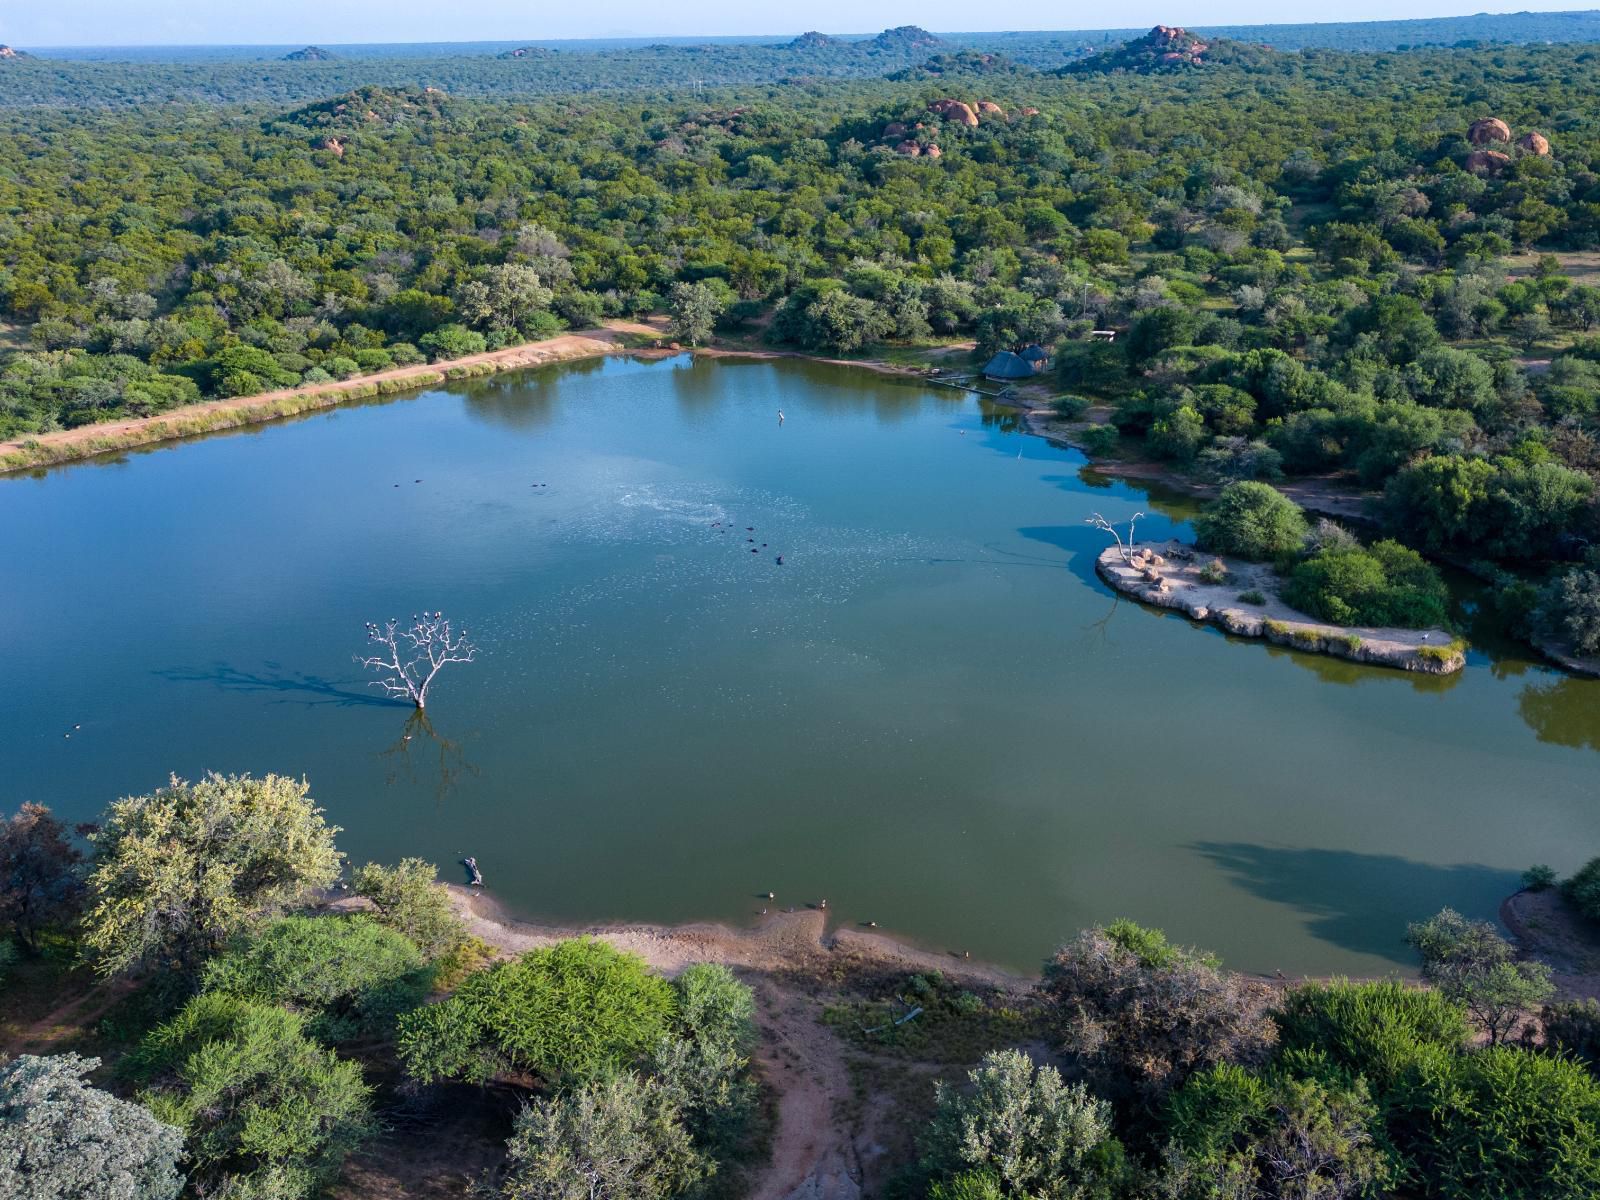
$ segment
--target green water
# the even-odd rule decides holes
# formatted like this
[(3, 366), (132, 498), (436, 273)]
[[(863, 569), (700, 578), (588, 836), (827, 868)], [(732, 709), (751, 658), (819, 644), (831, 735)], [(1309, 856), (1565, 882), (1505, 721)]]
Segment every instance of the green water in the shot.
[[(833, 916), (1026, 968), (1085, 923), (1131, 915), (1255, 970), (1368, 972), (1404, 969), (1403, 924), (1447, 904), (1487, 917), (1533, 861), (1569, 870), (1600, 849), (1600, 684), (1570, 680), (1514, 656), (1477, 652), (1456, 679), (1416, 678), (1244, 643), (1114, 598), (1091, 571), (1103, 539), (1083, 518), (1149, 509), (1148, 536), (1184, 531), (1141, 492), (1083, 474), (1081, 457), (1029, 437), (967, 397), (822, 365), (606, 360), (518, 375), (0, 483), (0, 806), (39, 799), (72, 819), (91, 818), (109, 799), (207, 770), (305, 773), (353, 859), (477, 857), (496, 896), (530, 916), (579, 919), (753, 919), (771, 888), (780, 907), (827, 899)], [(367, 688), (354, 662), (366, 621), (428, 607), (452, 614), (483, 648), (478, 662), (440, 676), (425, 730)]]

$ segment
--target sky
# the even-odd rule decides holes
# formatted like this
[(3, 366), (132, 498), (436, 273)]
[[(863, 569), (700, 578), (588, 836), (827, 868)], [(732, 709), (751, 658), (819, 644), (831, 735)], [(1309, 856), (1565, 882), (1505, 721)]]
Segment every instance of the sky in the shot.
[(668, 6), (652, 0), (611, 0), (603, 5), (532, 3), (503, 0), (250, 0), (224, 4), (213, 0), (0, 0), (0, 41), (21, 47), (85, 45), (264, 44), (544, 40), (564, 38), (794, 34), (810, 29), (836, 33), (866, 33), (901, 24), (915, 24), (937, 31), (1123, 28), (1159, 23), (1210, 26), (1235, 24), (1367, 20), (1460, 15), (1468, 12), (1557, 11), (1595, 8), (1599, 0), (1510, 4), (1482, 8), (1482, 0), (1333, 0), (1325, 4), (1288, 5), (1270, 0), (1135, 0), (1117, 6), (1062, 4), (1057, 0), (1012, 0), (1001, 13), (961, 0), (919, 0), (914, 4), (861, 0), (815, 0), (774, 10), (748, 0), (695, 0)]

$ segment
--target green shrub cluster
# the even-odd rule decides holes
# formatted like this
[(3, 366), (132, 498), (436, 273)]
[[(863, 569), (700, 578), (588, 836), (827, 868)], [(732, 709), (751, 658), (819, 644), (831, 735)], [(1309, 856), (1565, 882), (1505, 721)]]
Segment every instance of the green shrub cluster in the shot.
[(1366, 548), (1357, 547), (1321, 549), (1293, 567), (1283, 593), (1286, 603), (1334, 624), (1415, 628), (1432, 628), (1446, 625), (1449, 592), (1437, 571), (1414, 551), (1390, 540), (1381, 540)]

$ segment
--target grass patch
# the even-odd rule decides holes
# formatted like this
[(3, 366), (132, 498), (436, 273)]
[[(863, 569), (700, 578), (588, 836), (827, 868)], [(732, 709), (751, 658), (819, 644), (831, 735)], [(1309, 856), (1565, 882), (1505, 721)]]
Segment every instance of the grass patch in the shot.
[(935, 971), (907, 976), (876, 990), (876, 996), (825, 1007), (822, 1019), (849, 1045), (878, 1055), (929, 1062), (958, 1063), (976, 1062), (987, 1051), (1015, 1044), (1039, 1034), (1039, 1016), (1031, 1005), (1019, 1006), (1014, 998), (995, 991), (983, 994), (962, 988)]
[(1457, 638), (1444, 645), (1424, 644), (1417, 649), (1417, 656), (1427, 662), (1440, 665), (1446, 665), (1465, 652), (1468, 644), (1462, 639)]
[(1240, 602), (1258, 606), (1266, 603), (1266, 597), (1259, 589), (1250, 589), (1239, 594), (1237, 598)]

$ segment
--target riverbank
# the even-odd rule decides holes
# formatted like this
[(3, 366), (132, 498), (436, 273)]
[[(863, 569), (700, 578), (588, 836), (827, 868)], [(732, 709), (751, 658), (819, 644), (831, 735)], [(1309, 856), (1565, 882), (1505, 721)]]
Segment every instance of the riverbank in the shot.
[(618, 322), (599, 329), (568, 334), (438, 363), (393, 368), (350, 380), (328, 382), (185, 406), (155, 416), (106, 422), (0, 442), (0, 473), (47, 467), (169, 441), (271, 421), (374, 397), (397, 394), (454, 380), (616, 353), (655, 353), (630, 344), (636, 337), (656, 333), (652, 328)]
[[(1207, 554), (1173, 539), (1162, 544), (1139, 544), (1127, 558), (1119, 546), (1110, 546), (1097, 558), (1096, 572), (1117, 591), (1154, 606), (1181, 611), (1195, 620), (1213, 624), (1236, 636), (1257, 638), (1311, 653), (1319, 653), (1363, 663), (1436, 675), (1449, 675), (1465, 667), (1464, 647), (1446, 631), (1330, 625), (1291, 608), (1275, 596), (1276, 578), (1269, 566)], [(1218, 582), (1203, 574), (1214, 563), (1221, 563), (1225, 573)]]

